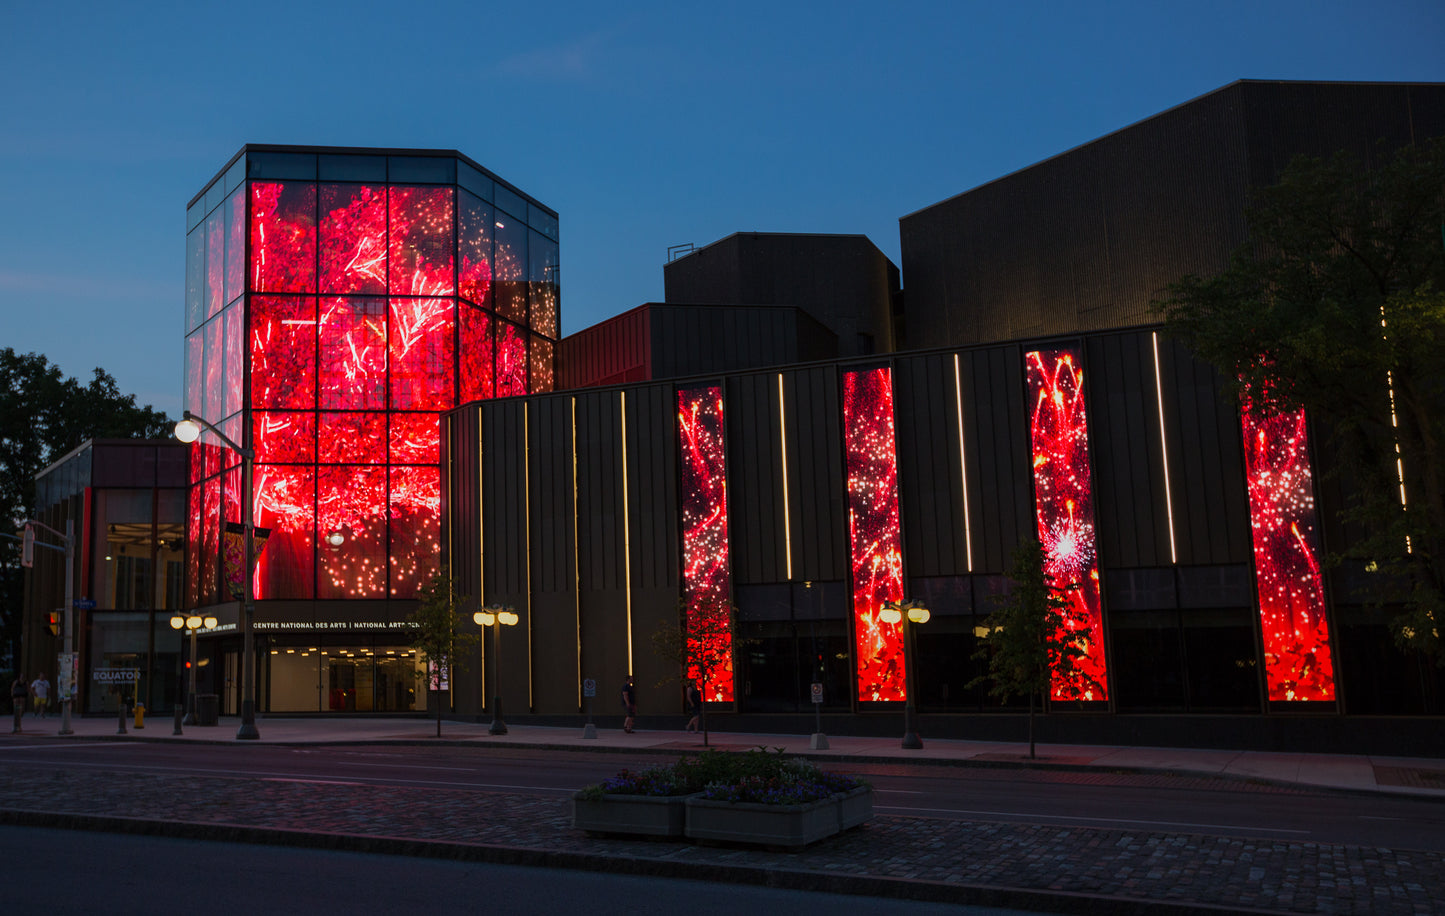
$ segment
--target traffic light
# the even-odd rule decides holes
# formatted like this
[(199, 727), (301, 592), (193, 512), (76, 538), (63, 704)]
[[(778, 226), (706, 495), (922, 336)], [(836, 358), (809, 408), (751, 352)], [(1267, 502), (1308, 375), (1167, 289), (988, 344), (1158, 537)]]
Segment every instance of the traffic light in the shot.
[(60, 627), (59, 612), (55, 611), (49, 612), (48, 629), (52, 636), (58, 636), (60, 632)]

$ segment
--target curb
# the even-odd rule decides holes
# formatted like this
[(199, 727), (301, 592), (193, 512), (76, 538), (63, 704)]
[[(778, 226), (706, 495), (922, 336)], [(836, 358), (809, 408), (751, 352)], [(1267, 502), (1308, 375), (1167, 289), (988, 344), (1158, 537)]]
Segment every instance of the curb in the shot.
[(1050, 912), (1072, 914), (1106, 914), (1122, 916), (1193, 916), (1223, 913), (1277, 914), (1287, 911), (1219, 906), (1179, 901), (1160, 901), (1059, 891), (966, 884), (953, 884), (797, 870), (697, 863), (570, 852), (552, 852), (532, 848), (297, 831), (272, 828), (20, 810), (0, 809), (0, 825), (103, 832), (182, 839), (257, 844), (544, 868), (554, 868), (761, 886), (770, 888)]

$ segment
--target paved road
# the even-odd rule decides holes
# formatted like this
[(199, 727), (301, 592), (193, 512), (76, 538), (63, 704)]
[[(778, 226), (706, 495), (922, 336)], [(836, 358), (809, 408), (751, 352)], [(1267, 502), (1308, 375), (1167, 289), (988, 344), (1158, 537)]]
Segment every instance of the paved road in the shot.
[(865, 900), (833, 894), (678, 879), (422, 859), (386, 855), (0, 826), (0, 860), (7, 863), (5, 907), (15, 913), (67, 913), (144, 914), (194, 912), (213, 914), (297, 913), (391, 914), (499, 912), (514, 916), (534, 914), (701, 916), (731, 916), (738, 913), (786, 913), (790, 916), (831, 916), (862, 911), (883, 916), (1026, 916), (1027, 911), (876, 898)]
[[(1430, 798), (1363, 796), (1210, 777), (1169, 774), (1011, 770), (920, 764), (847, 763), (838, 768), (868, 777), (876, 789), (875, 807), (880, 813), (948, 819), (1172, 831), (1301, 842), (1346, 843), (1445, 852), (1445, 804)], [(231, 776), (514, 792), (559, 797), (623, 769), (647, 766), (660, 760), (654, 755), (516, 748), (387, 746), (295, 748), (260, 745), (177, 745), (104, 741), (67, 743), (41, 740), (0, 744), (0, 766)]]

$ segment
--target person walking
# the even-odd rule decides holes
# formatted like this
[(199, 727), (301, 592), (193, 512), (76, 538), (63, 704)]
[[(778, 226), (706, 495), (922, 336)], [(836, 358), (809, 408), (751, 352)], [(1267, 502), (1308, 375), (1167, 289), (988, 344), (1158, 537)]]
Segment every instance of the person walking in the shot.
[(10, 687), (10, 693), (12, 701), (13, 717), (12, 733), (19, 733), (21, 729), (21, 721), (25, 710), (25, 706), (29, 691), (22, 673), (17, 673)]
[(43, 671), (30, 685), (30, 693), (33, 704), (33, 711), (41, 718), (45, 718), (47, 714), (50, 688), (51, 684)]
[(621, 699), (625, 712), (623, 728), (626, 733), (632, 733), (634, 729), (636, 710), (636, 695), (633, 676), (628, 674), (621, 690)]
[(699, 730), (701, 707), (701, 695), (695, 681), (687, 678), (684, 689), (684, 700), (685, 708), (690, 717), (686, 727), (687, 732), (694, 733)]

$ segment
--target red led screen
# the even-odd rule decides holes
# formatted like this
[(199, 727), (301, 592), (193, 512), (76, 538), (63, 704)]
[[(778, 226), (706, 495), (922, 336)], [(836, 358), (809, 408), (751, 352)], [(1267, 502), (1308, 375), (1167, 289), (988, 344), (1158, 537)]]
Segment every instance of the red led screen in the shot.
[(392, 298), (390, 302), (389, 342), (390, 408), (395, 409), (449, 409), (455, 406), (453, 390), (454, 300), (449, 298)]
[(460, 308), (461, 318), (459, 353), (461, 390), (458, 397), (461, 403), (492, 397), (494, 389), (493, 380), (493, 348), (491, 334), (492, 322), (489, 313), (463, 304)]
[(386, 335), (386, 301), (379, 298), (329, 298), (322, 301), (320, 328), (319, 398), (321, 408), (347, 410), (385, 408), (387, 346)]
[(244, 187), (237, 189), (224, 203), (224, 218), (226, 226), (225, 280), (225, 302), (230, 303), (242, 294), (245, 275), (245, 202)]
[(843, 408), (852, 574), (857, 699), (861, 701), (899, 701), (907, 699), (902, 624), (888, 624), (877, 618), (884, 601), (901, 601), (904, 595), (894, 418), (890, 369), (878, 368), (843, 373)]
[(499, 322), (499, 332), (496, 349), (496, 397), (506, 397), (527, 394), (527, 350), (525, 336), (516, 326), (506, 322)]
[(1264, 416), (1251, 409), (1247, 400), (1242, 406), (1242, 423), (1268, 698), (1272, 701), (1333, 701), (1335, 697), (1331, 651), (1320, 567), (1320, 552), (1304, 411)]
[(390, 491), (388, 509), (391, 561), (391, 596), (397, 598), (417, 598), (421, 582), (436, 573), (439, 564), (440, 524), (440, 469), (432, 467), (394, 467), (390, 469)]
[(719, 660), (703, 678), (699, 665), (689, 669), (688, 676), (707, 686), (705, 700), (730, 703), (735, 697), (730, 635), (716, 633), (715, 614), (731, 613), (731, 598), (722, 389), (714, 386), (678, 391), (678, 431), (680, 447), (679, 493), (683, 533), (683, 594), (690, 623), (702, 617), (710, 638), (707, 644), (698, 648), (690, 635), (694, 657)]
[(1046, 554), (1046, 568), (1059, 585), (1066, 585), (1072, 620), (1067, 626), (1074, 632), (1085, 654), (1076, 661), (1076, 675), (1071, 679), (1054, 678), (1051, 696), (1057, 700), (1107, 700), (1107, 687), (1099, 581), (1092, 502), (1090, 464), (1082, 371), (1075, 352), (1064, 349), (1027, 353), (1026, 368), (1031, 403), (1030, 436), (1035, 497), (1037, 534)]
[(320, 417), (320, 428), (318, 440), (318, 461), (323, 464), (381, 464), (386, 462), (387, 428), (387, 415), (380, 412), (321, 412)]
[(391, 187), (389, 193), (389, 290), (393, 295), (444, 296), (454, 294), (453, 259), (453, 188)]
[(308, 183), (254, 182), (251, 186), (251, 288), (258, 292), (315, 292), (316, 230), (316, 185)]
[(321, 185), (320, 192), (321, 293), (338, 294), (380, 294), (386, 292), (386, 237), (387, 217), (386, 194), (384, 186), (354, 185)]
[(250, 300), (251, 382), (251, 403), (253, 407), (293, 409), (313, 409), (316, 405), (316, 329), (316, 301), (314, 297), (253, 296)]
[(440, 461), (440, 413), (415, 413), (395, 412), (390, 415), (389, 446), (389, 459), (391, 464), (417, 465), (422, 464), (438, 465)]
[(254, 467), (254, 517), (256, 526), (270, 528), (271, 534), (257, 562), (254, 584), (255, 598), (281, 598), (308, 599), (313, 596), (315, 527), (315, 470), (309, 466), (282, 466), (258, 464)]
[(317, 531), (322, 536), (331, 531), (344, 531), (345, 541), (338, 547), (325, 546), (317, 552), (317, 597), (322, 599), (384, 597), (386, 592), (387, 564), (387, 469), (383, 466), (321, 466), (317, 473)]
[(316, 413), (309, 411), (254, 411), (251, 415), (253, 419), (253, 445), (256, 461), (266, 463), (309, 464), (316, 462)]
[(224, 221), (224, 208), (218, 208), (206, 219), (206, 308), (205, 315), (207, 319), (217, 314), (226, 303), (224, 292), (225, 256), (225, 243), (226, 227)]
[(492, 229), (493, 219), (491, 207), (469, 194), (462, 193), (461, 198), (459, 220), (460, 237), (459, 242), (460, 263), (459, 276), (459, 291), (461, 296), (475, 304), (491, 307), (492, 269)]

